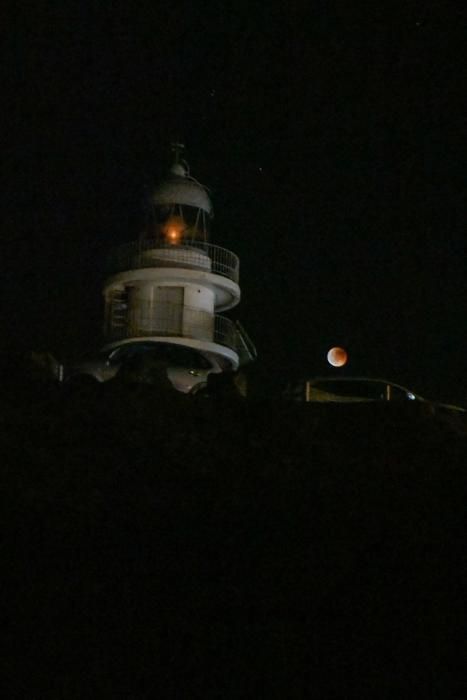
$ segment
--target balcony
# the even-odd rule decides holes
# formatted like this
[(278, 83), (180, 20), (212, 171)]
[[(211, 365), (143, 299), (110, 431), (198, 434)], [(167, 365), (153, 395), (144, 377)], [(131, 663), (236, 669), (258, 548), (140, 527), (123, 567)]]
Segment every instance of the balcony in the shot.
[(108, 274), (112, 275), (129, 270), (148, 268), (177, 267), (188, 269), (207, 271), (227, 278), (238, 284), (239, 277), (239, 258), (232, 252), (218, 246), (202, 242), (191, 241), (186, 245), (175, 245), (163, 243), (159, 240), (151, 239), (143, 240), (124, 244), (115, 249), (110, 255), (107, 264)]
[(133, 308), (129, 308), (126, 299), (117, 293), (110, 298), (106, 310), (106, 324), (105, 333), (110, 342), (135, 337), (151, 337), (155, 336), (187, 338), (216, 343), (237, 351), (239, 340), (237, 327), (230, 319), (218, 314), (213, 314), (197, 309), (178, 304), (168, 304), (161, 308), (141, 301)]

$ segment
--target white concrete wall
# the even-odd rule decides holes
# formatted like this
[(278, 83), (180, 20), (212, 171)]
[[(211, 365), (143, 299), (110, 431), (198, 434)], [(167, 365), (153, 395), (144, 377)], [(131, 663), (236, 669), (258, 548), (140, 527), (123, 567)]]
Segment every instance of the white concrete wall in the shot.
[(129, 293), (129, 324), (132, 335), (146, 335), (154, 332), (177, 335), (182, 333), (184, 286), (164, 286), (151, 283), (143, 283), (131, 287)]
[(195, 284), (163, 285), (150, 282), (141, 282), (129, 288), (128, 301), (128, 320), (130, 335), (144, 335), (155, 333), (170, 335), (183, 335), (204, 340), (212, 340), (214, 332), (214, 316), (215, 294), (212, 289)]
[(212, 289), (198, 285), (186, 284), (185, 289), (184, 302), (185, 306), (184, 315), (184, 334), (200, 339), (212, 340), (214, 332), (214, 316), (215, 294)]

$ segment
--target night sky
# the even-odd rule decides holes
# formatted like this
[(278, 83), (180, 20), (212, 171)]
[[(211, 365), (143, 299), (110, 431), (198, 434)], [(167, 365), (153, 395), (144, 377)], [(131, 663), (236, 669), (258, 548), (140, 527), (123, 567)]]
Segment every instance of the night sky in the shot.
[(329, 373), (325, 351), (336, 343), (348, 348), (347, 375), (381, 376), (404, 384), (428, 397), (467, 403), (466, 349), (467, 285), (465, 270), (465, 87), (467, 10), (447, 10), (444, 2), (356, 3), (315, 0), (299, 11), (285, 3), (85, 3), (64, 1), (33, 11), (25, 6), (10, 17), (3, 106), (9, 125), (4, 146), (5, 165), (2, 249), (3, 346), (47, 350), (61, 358), (102, 346), (102, 286), (106, 253), (116, 244), (136, 239), (144, 223), (149, 192), (170, 164), (170, 141), (183, 140), (192, 174), (210, 189), (215, 211), (212, 242), (235, 251), (241, 259), (242, 303), (231, 314), (242, 321), (259, 348), (258, 368), (272, 383), (292, 377)]

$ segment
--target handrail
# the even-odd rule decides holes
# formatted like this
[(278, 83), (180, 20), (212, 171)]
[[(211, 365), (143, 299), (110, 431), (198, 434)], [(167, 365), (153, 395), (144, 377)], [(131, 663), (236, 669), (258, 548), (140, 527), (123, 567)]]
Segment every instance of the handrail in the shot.
[(219, 246), (199, 241), (191, 241), (186, 245), (175, 245), (163, 243), (157, 239), (143, 239), (121, 245), (112, 251), (108, 259), (107, 265), (109, 274), (114, 274), (132, 269), (167, 267), (182, 267), (190, 269), (199, 269), (223, 276), (235, 282), (239, 281), (239, 257), (232, 252)]

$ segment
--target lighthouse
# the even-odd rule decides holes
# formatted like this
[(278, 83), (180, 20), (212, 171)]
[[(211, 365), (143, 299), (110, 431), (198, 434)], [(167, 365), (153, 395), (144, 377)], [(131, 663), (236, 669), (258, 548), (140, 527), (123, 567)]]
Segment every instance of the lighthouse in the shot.
[(138, 239), (120, 246), (111, 253), (103, 292), (105, 300), (105, 332), (108, 348), (138, 341), (148, 341), (189, 348), (214, 361), (217, 371), (234, 370), (253, 357), (254, 348), (240, 325), (222, 314), (240, 302), (239, 259), (233, 252), (211, 243), (210, 232), (213, 214), (212, 204), (206, 188), (191, 176), (188, 164), (181, 157), (181, 146), (176, 145), (173, 163), (168, 174), (152, 193), (150, 223)]

